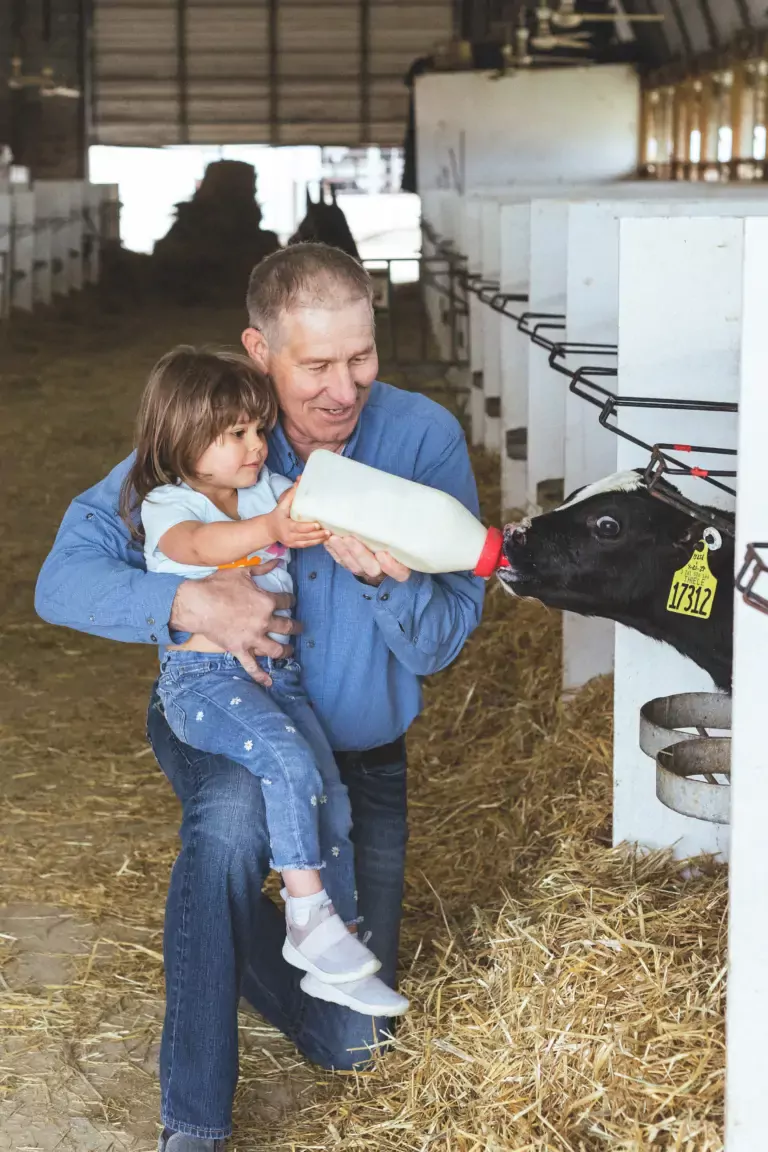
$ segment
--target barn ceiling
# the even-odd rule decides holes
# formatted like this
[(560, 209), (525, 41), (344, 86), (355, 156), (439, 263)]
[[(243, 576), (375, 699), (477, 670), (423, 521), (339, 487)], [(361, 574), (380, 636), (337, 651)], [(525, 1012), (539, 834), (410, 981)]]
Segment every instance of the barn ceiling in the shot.
[[(720, 53), (740, 37), (768, 31), (768, 5), (765, 0), (614, 0), (576, 0), (576, 10), (583, 13), (614, 14), (621, 12), (631, 15), (664, 17), (659, 23), (627, 21), (614, 24), (607, 22), (592, 24), (593, 40), (600, 48), (600, 59), (610, 58), (609, 45), (613, 43), (615, 55), (636, 60), (643, 67), (652, 69), (677, 61), (689, 61), (704, 54)], [(460, 6), (460, 35), (476, 44), (498, 41), (502, 28), (516, 25), (524, 8), (531, 28), (536, 26), (537, 11), (558, 8), (561, 0), (463, 0)]]
[(389, 146), (402, 144), (408, 113), (408, 92), (403, 80), (413, 60), (453, 34), (454, 0), (93, 0), (91, 143), (151, 146), (184, 143), (240, 143), (348, 145), (374, 144)]
[(657, 29), (652, 25), (635, 24), (633, 31), (645, 62), (652, 66), (662, 65), (674, 59), (684, 59), (722, 50), (743, 34), (768, 31), (768, 9), (764, 0), (625, 0), (623, 7), (629, 13), (656, 13), (664, 16), (663, 22)]

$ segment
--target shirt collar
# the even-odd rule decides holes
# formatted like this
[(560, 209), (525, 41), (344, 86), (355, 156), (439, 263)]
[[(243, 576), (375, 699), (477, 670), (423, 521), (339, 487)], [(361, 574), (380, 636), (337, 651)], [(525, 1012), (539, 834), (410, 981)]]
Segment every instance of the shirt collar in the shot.
[[(287, 439), (282, 423), (279, 419), (268, 437), (270, 458), (269, 465), (271, 470), (291, 478), (303, 469), (304, 463), (300, 459)], [(357, 423), (342, 452), (344, 456), (352, 456), (359, 440), (362, 425), (370, 400), (370, 396), (362, 410)]]

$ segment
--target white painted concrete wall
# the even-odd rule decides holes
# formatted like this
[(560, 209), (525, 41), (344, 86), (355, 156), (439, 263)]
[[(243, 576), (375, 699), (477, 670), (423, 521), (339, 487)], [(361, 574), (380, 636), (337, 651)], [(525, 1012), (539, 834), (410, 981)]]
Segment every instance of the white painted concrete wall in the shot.
[(639, 79), (632, 66), (612, 65), (598, 68), (578, 67), (513, 73), (496, 80), (490, 72), (434, 73), (418, 77), (415, 88), (418, 182), (420, 192), (433, 188), (456, 187), (463, 192), (475, 188), (539, 182), (567, 183), (622, 178), (636, 169), (639, 116)]
[[(768, 650), (768, 618), (736, 596), (735, 609), (731, 812), (732, 843), (730, 868), (729, 957), (727, 1031), (726, 1152), (752, 1152), (765, 1146), (765, 1037), (768, 1030), (768, 921), (764, 913), (768, 903), (768, 854), (765, 849), (765, 818), (768, 811), (768, 772), (766, 768), (765, 712), (765, 661)], [(765, 386), (765, 329), (768, 312), (768, 220), (748, 220), (745, 225), (742, 330), (736, 564), (739, 568), (748, 542), (768, 542), (768, 510), (765, 499), (765, 439), (768, 428), (768, 392)], [(767, 577), (763, 576), (755, 590), (766, 596)]]

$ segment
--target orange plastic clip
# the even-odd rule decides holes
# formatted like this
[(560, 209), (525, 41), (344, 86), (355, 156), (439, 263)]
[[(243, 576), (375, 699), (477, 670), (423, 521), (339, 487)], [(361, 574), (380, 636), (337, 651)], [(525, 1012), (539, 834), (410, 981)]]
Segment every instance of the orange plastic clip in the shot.
[(255, 556), (251, 558), (246, 557), (234, 562), (225, 563), (217, 566), (217, 570), (231, 569), (261, 565), (262, 561), (261, 557)]

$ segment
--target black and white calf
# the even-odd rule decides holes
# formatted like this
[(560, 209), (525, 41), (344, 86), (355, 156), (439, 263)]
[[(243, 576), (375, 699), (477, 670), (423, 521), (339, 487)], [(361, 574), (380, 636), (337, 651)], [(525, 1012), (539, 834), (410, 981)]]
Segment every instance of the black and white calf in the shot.
[(499, 577), (508, 591), (579, 615), (609, 618), (674, 647), (708, 672), (719, 688), (730, 692), (733, 634), (734, 538), (718, 531), (704, 519), (696, 519), (651, 495), (638, 470), (612, 475), (573, 493), (561, 507), (505, 529), (504, 554), (510, 567), (499, 571)]

